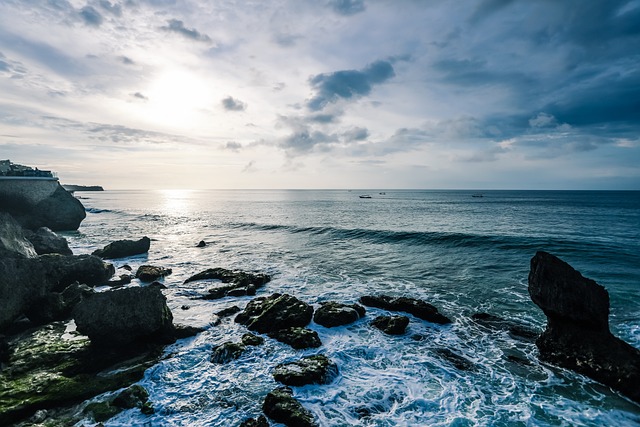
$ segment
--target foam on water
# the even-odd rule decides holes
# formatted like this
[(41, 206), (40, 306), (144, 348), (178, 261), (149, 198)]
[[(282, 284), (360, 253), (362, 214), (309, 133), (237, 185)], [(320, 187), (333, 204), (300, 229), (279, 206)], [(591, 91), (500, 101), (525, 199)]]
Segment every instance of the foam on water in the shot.
[[(278, 385), (270, 375), (275, 365), (320, 352), (335, 360), (341, 373), (331, 384), (294, 387), (294, 394), (323, 426), (437, 426), (640, 425), (639, 406), (582, 376), (539, 363), (534, 342), (514, 338), (507, 331), (486, 328), (471, 320), (470, 315), (478, 310), (498, 314), (522, 326), (541, 330), (545, 319), (529, 299), (526, 287), (527, 264), (537, 245), (547, 244), (572, 254), (587, 254), (586, 245), (602, 254), (616, 252), (621, 240), (608, 241), (592, 228), (593, 240), (575, 226), (567, 232), (544, 236), (541, 230), (528, 231), (514, 223), (532, 201), (514, 195), (514, 210), (507, 211), (511, 225), (497, 221), (494, 228), (475, 200), (439, 198), (432, 206), (411, 193), (401, 193), (390, 205), (377, 206), (391, 218), (367, 216), (359, 205), (330, 193), (301, 192), (277, 197), (272, 194), (244, 194), (254, 199), (250, 204), (228, 192), (220, 201), (220, 194), (194, 193), (184, 199), (192, 207), (176, 211), (149, 208), (152, 195), (141, 193), (120, 195), (105, 192), (84, 203), (91, 209), (79, 233), (67, 235), (76, 253), (87, 253), (116, 239), (152, 237), (150, 254), (116, 261), (115, 266), (153, 264), (173, 268), (174, 273), (163, 280), (175, 322), (208, 328), (205, 332), (167, 347), (165, 360), (148, 370), (140, 383), (148, 389), (157, 413), (148, 417), (135, 410), (127, 410), (104, 424), (108, 426), (232, 426), (260, 414), (263, 397)], [(214, 327), (213, 313), (233, 305), (244, 307), (251, 297), (230, 298), (214, 301), (194, 300), (211, 286), (211, 280), (182, 284), (192, 274), (214, 266), (270, 273), (274, 277), (258, 295), (284, 291), (312, 304), (330, 300), (353, 303), (362, 295), (381, 293), (411, 296), (429, 301), (454, 320), (453, 325), (438, 326), (412, 317), (406, 335), (393, 337), (368, 326), (371, 319), (385, 311), (369, 308), (366, 317), (349, 326), (327, 329), (312, 322), (323, 343), (322, 348), (298, 351), (268, 338), (263, 346), (251, 347), (238, 360), (222, 365), (209, 363), (212, 347), (227, 341), (239, 341), (246, 329), (227, 317)], [(600, 280), (612, 294), (612, 302), (625, 303), (612, 318), (612, 329), (637, 347), (640, 343), (638, 289), (628, 284), (640, 278), (639, 268), (630, 261), (639, 244), (626, 241), (621, 259), (596, 258), (580, 261), (603, 276)], [(443, 210), (453, 216), (457, 210), (478, 215), (481, 230), (474, 232), (467, 214), (441, 218)], [(445, 351), (466, 359), (471, 368), (461, 370)], [(327, 220), (327, 210), (340, 212), (340, 219)], [(413, 203), (433, 212), (425, 219)], [(430, 230), (430, 221), (437, 223), (441, 231)], [(209, 244), (203, 248), (194, 247), (202, 239)], [(548, 216), (549, 223), (567, 220)], [(623, 233), (607, 228), (609, 236)], [(218, 196), (218, 204), (207, 201)], [(617, 282), (606, 286), (612, 276)]]

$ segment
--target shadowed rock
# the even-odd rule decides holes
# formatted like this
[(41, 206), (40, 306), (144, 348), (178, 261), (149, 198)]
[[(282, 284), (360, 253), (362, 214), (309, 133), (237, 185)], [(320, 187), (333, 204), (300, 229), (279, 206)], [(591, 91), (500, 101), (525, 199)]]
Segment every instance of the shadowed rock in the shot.
[(33, 245), (26, 237), (25, 232), (17, 221), (9, 214), (4, 212), (0, 212), (0, 258), (33, 258), (38, 255)]
[(523, 324), (518, 323), (513, 321), (504, 319), (498, 316), (487, 313), (481, 312), (479, 313), (474, 313), (471, 317), (475, 322), (487, 328), (495, 330), (506, 330), (512, 338), (522, 340), (522, 341), (533, 342), (539, 336), (540, 332)]
[(245, 420), (241, 423), (239, 427), (269, 427), (269, 423), (265, 416), (261, 415), (260, 416), (254, 419), (255, 418), (250, 418)]
[(333, 327), (345, 325), (353, 322), (365, 316), (365, 308), (357, 304), (348, 305), (332, 301), (322, 302), (321, 307), (316, 310), (312, 319), (318, 324), (327, 327)]
[(223, 268), (208, 269), (190, 277), (183, 283), (187, 283), (200, 280), (218, 280), (222, 282), (222, 285), (211, 288), (203, 298), (206, 299), (219, 299), (228, 296), (234, 296), (255, 295), (257, 289), (263, 286), (270, 281), (270, 276), (265, 274), (256, 274), (239, 271), (228, 270)]
[(150, 239), (146, 236), (137, 241), (129, 240), (121, 240), (110, 243), (101, 249), (95, 250), (92, 254), (100, 257), (104, 259), (111, 259), (122, 258), (136, 255), (146, 253), (150, 250)]
[(387, 334), (394, 335), (399, 335), (404, 334), (405, 330), (409, 323), (409, 318), (405, 316), (377, 316), (371, 323), (371, 325), (378, 329)]
[(235, 322), (244, 325), (249, 329), (261, 333), (266, 333), (288, 328), (293, 327), (304, 327), (310, 323), (313, 313), (313, 308), (308, 304), (290, 295), (275, 293), (268, 297), (262, 297), (256, 298), (249, 302), (243, 311), (236, 316)]
[(212, 353), (210, 360), (212, 363), (221, 364), (225, 364), (233, 360), (237, 359), (243, 354), (246, 349), (245, 345), (238, 343), (230, 342), (226, 342), (222, 344), (213, 348)]
[(451, 320), (438, 312), (438, 309), (434, 306), (421, 300), (405, 297), (394, 297), (382, 295), (376, 296), (364, 296), (359, 299), (360, 303), (366, 306), (380, 308), (392, 311), (399, 311), (409, 313), (420, 319), (439, 324), (450, 324)]
[(273, 372), (273, 376), (275, 380), (285, 385), (292, 386), (301, 386), (309, 384), (329, 384), (338, 374), (338, 368), (336, 364), (324, 355), (314, 355), (312, 356), (304, 357), (297, 361), (290, 362), (277, 365)]
[(433, 351), (444, 359), (451, 363), (455, 367), (460, 370), (464, 371), (468, 371), (474, 369), (475, 367), (474, 363), (468, 359), (446, 348), (437, 348), (433, 350)]
[(72, 252), (68, 245), (67, 240), (63, 237), (59, 236), (46, 227), (41, 227), (34, 232), (28, 230), (25, 234), (26, 238), (31, 242), (38, 255), (51, 254), (72, 255)]
[(276, 422), (281, 423), (287, 426), (298, 427), (312, 427), (317, 426), (312, 414), (297, 401), (293, 396), (293, 391), (287, 386), (277, 388), (268, 393), (263, 404), (263, 411), (268, 417)]
[(168, 275), (172, 274), (172, 268), (167, 268), (148, 265), (143, 265), (138, 268), (134, 276), (142, 281), (151, 282)]
[(303, 327), (292, 327), (269, 332), (268, 336), (278, 341), (291, 346), (292, 348), (300, 350), (303, 349), (320, 347), (322, 344), (317, 332)]
[(260, 345), (264, 343), (264, 338), (260, 336), (255, 335), (251, 333), (245, 333), (241, 338), (241, 340), (244, 345), (251, 346), (256, 346)]
[(547, 317), (547, 328), (536, 341), (542, 360), (570, 369), (590, 377), (621, 392), (636, 402), (640, 402), (640, 351), (612, 335), (609, 330), (608, 320), (609, 308), (609, 293), (594, 281), (584, 277), (565, 262), (547, 252), (538, 252), (531, 260), (528, 288), (532, 301), (541, 308)]

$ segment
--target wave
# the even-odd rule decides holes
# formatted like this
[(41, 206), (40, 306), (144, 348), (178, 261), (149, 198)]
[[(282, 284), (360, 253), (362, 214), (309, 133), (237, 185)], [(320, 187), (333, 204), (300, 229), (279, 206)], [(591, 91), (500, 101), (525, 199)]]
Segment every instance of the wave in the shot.
[(85, 210), (86, 212), (98, 214), (99, 213), (108, 213), (113, 212), (115, 211), (107, 209), (91, 208), (85, 208)]

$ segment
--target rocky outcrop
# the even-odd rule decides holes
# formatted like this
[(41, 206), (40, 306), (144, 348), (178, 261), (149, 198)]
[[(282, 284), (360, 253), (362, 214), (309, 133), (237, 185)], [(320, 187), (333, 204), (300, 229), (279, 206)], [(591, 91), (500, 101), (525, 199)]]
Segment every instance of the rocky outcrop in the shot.
[(245, 333), (241, 338), (242, 343), (247, 346), (258, 346), (263, 344), (264, 342), (264, 338), (260, 336), (255, 335), (251, 333)]
[(286, 386), (277, 388), (268, 393), (263, 404), (263, 411), (265, 415), (276, 422), (281, 423), (287, 426), (296, 427), (313, 427), (317, 426), (312, 414), (297, 401), (293, 396), (293, 390)]
[(525, 325), (509, 320), (504, 319), (498, 316), (487, 313), (482, 312), (478, 313), (474, 313), (471, 317), (476, 323), (492, 330), (506, 330), (512, 338), (523, 341), (532, 342), (539, 336), (540, 332)]
[(65, 320), (69, 318), (73, 309), (80, 301), (93, 293), (93, 289), (86, 285), (75, 282), (61, 292), (52, 292), (34, 300), (27, 308), (24, 313), (33, 324), (45, 324), (54, 321), (61, 320)]
[(279, 329), (268, 333), (268, 336), (278, 341), (291, 346), (293, 348), (299, 350), (310, 348), (316, 348), (321, 346), (322, 344), (317, 332), (303, 327), (290, 327), (292, 328)]
[(56, 234), (47, 227), (42, 227), (34, 231), (27, 231), (24, 236), (30, 241), (38, 255), (51, 254), (71, 255), (73, 254), (66, 239)]
[(210, 362), (218, 364), (225, 364), (233, 360), (237, 359), (245, 352), (246, 348), (244, 344), (231, 342), (229, 341), (217, 346), (212, 349), (212, 355), (210, 359)]
[(159, 288), (153, 286), (133, 287), (93, 294), (79, 303), (74, 309), (73, 314), (78, 331), (88, 336), (96, 346), (115, 346), (119, 347), (136, 342), (157, 342), (166, 343), (175, 340), (172, 314), (166, 304), (166, 299)]
[(636, 402), (640, 402), (640, 351), (612, 335), (609, 330), (608, 318), (609, 310), (609, 295), (605, 288), (590, 279), (584, 277), (567, 263), (546, 252), (537, 252), (531, 261), (528, 283), (528, 288), (532, 301), (542, 309), (547, 318), (547, 326), (536, 342), (542, 360), (573, 370), (590, 377), (621, 392)]
[(159, 279), (168, 275), (172, 274), (172, 268), (167, 268), (148, 265), (141, 265), (135, 273), (135, 277), (145, 282), (151, 282)]
[(392, 311), (399, 311), (409, 313), (420, 319), (439, 324), (447, 324), (452, 323), (450, 319), (440, 313), (436, 307), (424, 301), (412, 298), (404, 297), (394, 297), (382, 295), (376, 296), (364, 296), (359, 299), (360, 303), (366, 306), (380, 308)]
[(47, 197), (41, 200), (36, 201), (26, 197), (10, 197), (5, 206), (4, 202), (0, 209), (10, 213), (23, 227), (34, 230), (42, 227), (46, 227), (54, 231), (77, 230), (81, 222), (86, 216), (85, 208), (79, 200), (74, 197), (61, 186), (58, 183), (55, 191)]
[(49, 254), (38, 257), (38, 261), (44, 266), (49, 280), (52, 284), (52, 290), (57, 291), (61, 291), (71, 284), (77, 282), (91, 286), (95, 286), (104, 284), (112, 277), (115, 272), (115, 267), (111, 264), (103, 262), (100, 258), (90, 255), (66, 256), (55, 254)]
[(366, 311), (365, 308), (357, 304), (348, 305), (333, 301), (329, 301), (327, 302), (322, 302), (321, 307), (314, 311), (313, 321), (318, 324), (329, 328), (332, 327), (340, 326), (352, 323), (361, 318), (364, 317)]
[(409, 323), (409, 318), (405, 316), (377, 316), (371, 323), (372, 326), (378, 329), (387, 334), (392, 335), (399, 335), (404, 334), (407, 327)]
[(223, 268), (212, 268), (201, 272), (188, 278), (184, 283), (202, 280), (219, 280), (221, 284), (208, 290), (208, 293), (202, 298), (211, 300), (222, 298), (228, 296), (234, 296), (255, 295), (257, 289), (262, 287), (271, 280), (270, 276), (265, 274), (256, 274), (239, 271), (228, 270)]
[(261, 333), (265, 333), (272, 332), (293, 327), (304, 327), (310, 323), (313, 313), (313, 308), (308, 304), (290, 295), (275, 293), (268, 297), (262, 297), (256, 298), (249, 302), (243, 311), (236, 316), (235, 322), (244, 325), (249, 329)]
[(33, 245), (26, 237), (24, 231), (18, 222), (9, 214), (4, 212), (0, 212), (0, 258), (32, 258), (37, 256), (37, 253)]
[(146, 236), (137, 241), (131, 240), (121, 240), (110, 243), (101, 249), (95, 250), (92, 254), (104, 259), (111, 259), (122, 258), (136, 255), (146, 253), (150, 250), (150, 239)]
[(267, 419), (262, 415), (256, 418), (250, 418), (245, 420), (241, 423), (239, 427), (269, 427), (269, 423)]
[(315, 355), (304, 357), (299, 360), (287, 363), (280, 364), (275, 367), (273, 374), (275, 380), (285, 385), (292, 386), (301, 386), (309, 384), (327, 384), (334, 380), (338, 373), (338, 368), (336, 364), (324, 355)]

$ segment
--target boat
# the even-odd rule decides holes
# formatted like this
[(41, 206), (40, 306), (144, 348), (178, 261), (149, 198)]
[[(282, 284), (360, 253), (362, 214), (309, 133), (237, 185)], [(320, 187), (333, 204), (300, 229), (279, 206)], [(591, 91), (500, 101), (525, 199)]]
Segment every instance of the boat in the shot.
[(386, 193), (385, 192), (381, 192), (378, 194), (382, 195), (386, 195)]
[(484, 195), (480, 193), (475, 193), (477, 194), (472, 194), (472, 197), (476, 198), (480, 198), (484, 197)]
[(364, 199), (370, 199), (373, 198), (369, 195), (360, 195), (359, 198)]

